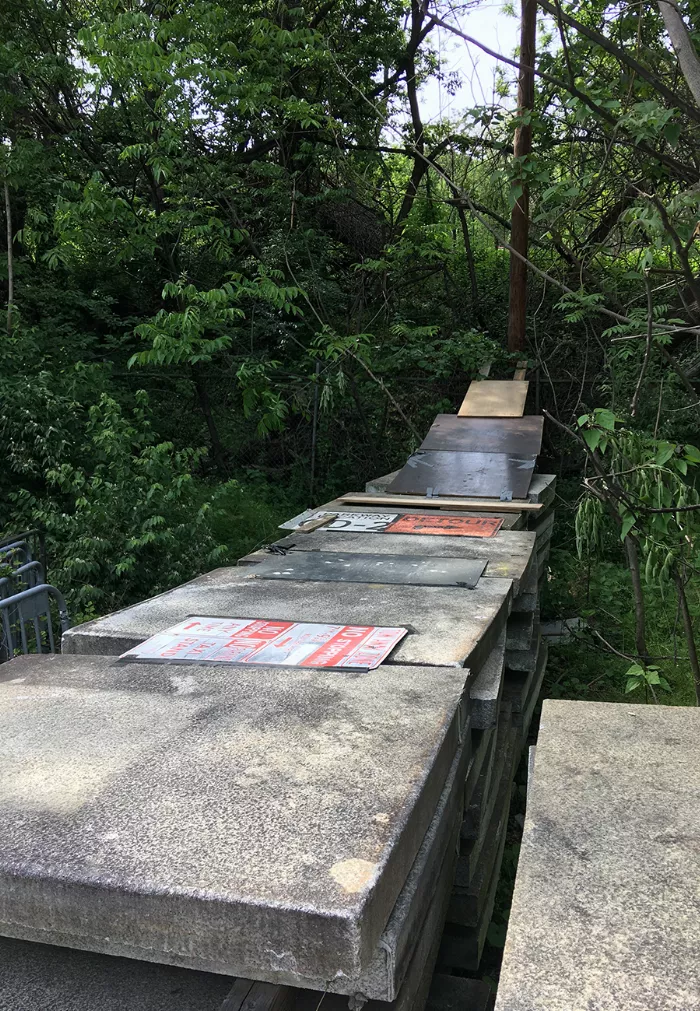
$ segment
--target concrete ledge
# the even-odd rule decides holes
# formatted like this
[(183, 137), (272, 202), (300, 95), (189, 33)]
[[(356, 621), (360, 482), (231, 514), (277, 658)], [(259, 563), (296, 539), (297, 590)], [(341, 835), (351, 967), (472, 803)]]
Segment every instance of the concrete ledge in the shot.
[(700, 1007), (700, 877), (698, 873), (698, 840), (700, 836), (700, 711), (694, 708), (546, 700), (543, 709), (497, 1003), (497, 1011), (588, 1011), (592, 1008), (631, 1011), (697, 1011)]
[(494, 647), (511, 607), (511, 580), (481, 579), (474, 590), (447, 587), (399, 586), (364, 583), (354, 584), (258, 580), (247, 568), (225, 567), (211, 572), (156, 597), (71, 629), (63, 634), (62, 647), (65, 654), (119, 655), (149, 637), (193, 615), (263, 618), (296, 621), (385, 626), (407, 626), (412, 630), (397, 646), (390, 656), (390, 663), (436, 666), (462, 666), (479, 668)]
[(294, 668), (126, 664), (95, 657), (30, 656), (2, 665), (0, 696), (0, 934), (275, 982), (354, 977), (368, 966), (429, 827), (466, 729), (469, 702), (462, 669), (386, 666), (363, 675)]

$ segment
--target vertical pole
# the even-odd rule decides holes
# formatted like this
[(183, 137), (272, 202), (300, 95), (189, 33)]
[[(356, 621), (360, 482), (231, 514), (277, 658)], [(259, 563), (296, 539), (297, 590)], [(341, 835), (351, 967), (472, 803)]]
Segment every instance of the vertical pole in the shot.
[(6, 327), (8, 336), (12, 335), (13, 317), (14, 287), (13, 246), (13, 233), (11, 207), (9, 187), (6, 179), (4, 182), (4, 197), (6, 224), (7, 258), (8, 286), (7, 320)]
[(321, 364), (319, 359), (315, 364), (315, 376), (313, 406), (312, 434), (311, 457), (311, 467), (309, 493), (309, 507), (313, 507), (313, 502), (316, 462), (317, 438), (319, 403), (319, 379)]
[[(518, 81), (518, 116), (528, 118), (534, 108), (534, 66), (536, 51), (537, 0), (521, 0), (520, 67)], [(509, 308), (508, 327), (508, 349), (512, 352), (522, 351), (525, 347), (527, 290), (527, 265), (518, 257), (511, 252), (510, 259)], [(528, 251), (529, 196), (526, 178), (522, 175), (519, 180), (522, 191), (515, 203), (511, 217), (511, 245), (522, 256), (526, 257)], [(517, 126), (514, 139), (514, 155), (516, 166), (522, 166), (522, 160), (532, 151), (532, 129), (529, 121)]]

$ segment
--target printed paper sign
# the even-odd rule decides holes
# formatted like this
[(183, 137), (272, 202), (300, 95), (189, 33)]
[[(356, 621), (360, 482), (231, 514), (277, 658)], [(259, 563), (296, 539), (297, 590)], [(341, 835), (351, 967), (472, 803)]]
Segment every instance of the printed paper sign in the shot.
[(320, 668), (337, 667), (357, 669), (374, 669), (384, 661), (394, 647), (406, 634), (406, 628), (305, 623), (244, 618), (213, 618), (194, 616), (150, 638), (122, 655), (121, 659), (143, 660), (152, 662), (283, 665)]
[[(399, 513), (368, 513), (344, 511), (332, 512), (335, 518), (323, 526), (323, 530), (362, 532), (381, 532), (394, 520), (398, 518)], [(309, 523), (321, 519), (330, 513), (322, 510), (314, 512), (305, 513), (281, 525), (281, 529), (295, 529), (303, 523)]]
[(491, 537), (501, 528), (503, 520), (499, 518), (487, 517), (468, 517), (422, 514), (404, 514), (385, 528), (386, 533), (449, 535), (473, 537)]

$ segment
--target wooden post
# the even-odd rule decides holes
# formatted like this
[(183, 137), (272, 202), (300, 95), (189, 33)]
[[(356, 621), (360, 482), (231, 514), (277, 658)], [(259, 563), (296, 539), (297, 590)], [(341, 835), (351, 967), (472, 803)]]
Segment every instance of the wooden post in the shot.
[[(521, 0), (520, 68), (518, 82), (518, 113), (521, 117), (534, 109), (534, 66), (536, 51), (537, 0)], [(511, 252), (510, 259), (509, 312), (508, 327), (508, 350), (515, 352), (522, 351), (525, 346), (527, 290), (527, 265)], [(526, 257), (528, 252), (529, 194), (525, 178), (521, 178), (522, 192), (516, 201), (511, 216), (511, 244), (517, 252)], [(514, 156), (517, 164), (522, 164), (520, 160), (529, 154), (532, 148), (532, 129), (529, 122), (520, 125), (516, 128), (514, 140)]]

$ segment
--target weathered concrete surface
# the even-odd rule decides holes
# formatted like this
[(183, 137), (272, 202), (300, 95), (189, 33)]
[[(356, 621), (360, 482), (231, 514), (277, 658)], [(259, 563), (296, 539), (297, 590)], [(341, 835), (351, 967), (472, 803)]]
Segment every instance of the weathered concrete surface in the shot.
[(555, 475), (547, 474), (534, 473), (531, 482), (528, 495), (528, 500), (532, 502), (539, 502), (546, 508), (554, 501), (555, 497), (557, 479)]
[[(424, 1011), (433, 976), (433, 972), (439, 948), (441, 935), (457, 851), (455, 846), (449, 846), (438, 879), (419, 932), (417, 943), (401, 988), (396, 998), (391, 1002), (371, 1000), (365, 1005), (363, 1011)], [(298, 990), (295, 994), (294, 1011), (317, 1011), (322, 1001), (325, 1011), (347, 1011), (348, 1005), (347, 998), (343, 999), (334, 994), (309, 990)]]
[(105, 617), (74, 627), (64, 634), (62, 642), (63, 653), (78, 654), (119, 655), (153, 635), (193, 615), (266, 618), (296, 621), (388, 626), (409, 626), (412, 630), (393, 651), (390, 663), (479, 667), (497, 640), (511, 604), (511, 580), (480, 580), (475, 590), (443, 587), (385, 586), (374, 584), (348, 584), (321, 582), (277, 582), (257, 579), (244, 568), (219, 568), (177, 588)]
[(470, 692), (472, 719), (472, 728), (482, 730), (496, 725), (500, 706), (505, 664), (505, 647), (506, 635), (504, 630), (499, 638), (498, 642), (481, 668), (476, 674), (471, 683)]
[(508, 700), (511, 704), (513, 714), (518, 716), (521, 726), (524, 719), (523, 715), (527, 710), (533, 692), (538, 693), (544, 673), (548, 654), (548, 645), (541, 637), (538, 644), (537, 660), (535, 668), (531, 671), (523, 671), (507, 670), (503, 690), (503, 698)]
[[(453, 899), (450, 909), (449, 920), (471, 926), (475, 923), (485, 887), (491, 879), (496, 856), (502, 834), (506, 831), (515, 767), (519, 753), (517, 733), (509, 727), (498, 743), (491, 780), (491, 786), (487, 797), (480, 830), (477, 837), (470, 841), (463, 840), (456, 872)], [(464, 910), (474, 911), (474, 920)]]
[[(407, 974), (424, 926), (424, 921), (433, 896), (441, 886), (449, 892), (454, 871), (454, 860), (448, 849), (456, 856), (463, 801), (463, 785), (470, 749), (468, 736), (454, 759), (447, 782), (434, 816), (406, 882), (379, 943), (379, 948), (368, 970), (359, 977), (352, 990), (346, 986), (343, 992), (355, 992), (371, 998), (390, 1001), (394, 1000)], [(446, 859), (452, 869), (449, 883), (442, 883)], [(336, 988), (331, 981), (331, 990)]]
[(529, 649), (510, 649), (507, 642), (506, 655), (506, 681), (510, 672), (527, 673), (531, 673), (536, 670), (540, 651), (539, 646), (540, 642), (539, 623), (537, 620), (533, 629), (532, 644)]
[[(474, 538), (454, 536), (346, 532), (345, 532), (320, 529), (306, 534), (294, 534), (274, 542), (276, 546), (292, 552), (339, 552), (382, 555), (427, 556), (438, 558), (456, 558), (487, 562), (483, 578), (503, 578), (513, 580), (513, 594), (518, 595), (524, 583), (531, 586), (536, 567), (535, 534), (527, 531), (502, 531), (489, 538)], [(267, 561), (272, 556), (266, 550), (259, 550), (241, 559), (239, 565)]]
[(496, 727), (485, 730), (471, 730), (472, 753), (464, 788), (464, 798), (465, 818), (470, 807), (474, 801), (474, 795), (479, 783), (481, 776), (491, 762), (496, 738)]
[(694, 708), (578, 702), (547, 700), (544, 704), (496, 1011), (696, 1011), (700, 1006), (700, 877), (698, 873), (698, 840), (700, 836), (700, 712)]
[[(505, 833), (503, 833), (491, 880), (485, 892), (485, 899), (478, 922), (471, 928), (452, 923), (448, 923), (442, 936), (438, 961), (440, 969), (458, 969), (464, 971), (476, 971), (479, 967), (495, 902), (506, 839)], [(541, 1011), (533, 1008), (527, 1011)]]
[(221, 1005), (235, 982), (231, 977), (145, 962), (2, 937), (0, 941), (0, 1011), (220, 1011)]
[(509, 653), (529, 650), (534, 644), (533, 640), (539, 628), (539, 612), (517, 612), (510, 615), (507, 624), (507, 631), (506, 646)]
[(510, 748), (509, 741), (514, 738), (511, 726), (511, 709), (508, 701), (502, 701), (498, 722), (488, 758), (484, 763), (482, 771), (473, 793), (470, 797), (465, 797), (465, 810), (461, 834), (464, 843), (463, 852), (467, 851), (474, 840), (483, 835), (493, 810), (501, 779), (504, 774), (504, 756), (506, 747)]
[(174, 666), (118, 663), (103, 657), (32, 656), (9, 662), (0, 684), (0, 934), (253, 978), (355, 975), (368, 965), (430, 824), (465, 726), (466, 695), (463, 670), (386, 666), (360, 676), (296, 668)]

